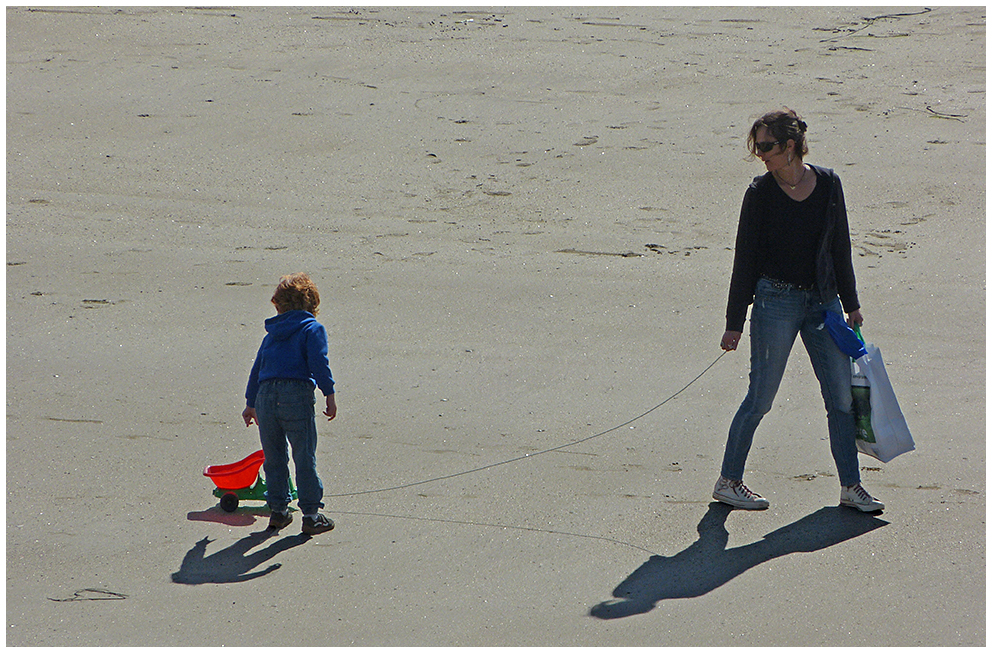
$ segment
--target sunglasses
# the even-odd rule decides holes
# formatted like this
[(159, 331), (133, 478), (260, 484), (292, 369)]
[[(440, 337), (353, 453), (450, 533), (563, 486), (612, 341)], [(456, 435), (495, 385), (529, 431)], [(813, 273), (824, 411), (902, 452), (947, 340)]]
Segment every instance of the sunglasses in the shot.
[(775, 141), (773, 142), (755, 142), (754, 144), (757, 150), (763, 153), (770, 152), (776, 145), (783, 144), (783, 141)]

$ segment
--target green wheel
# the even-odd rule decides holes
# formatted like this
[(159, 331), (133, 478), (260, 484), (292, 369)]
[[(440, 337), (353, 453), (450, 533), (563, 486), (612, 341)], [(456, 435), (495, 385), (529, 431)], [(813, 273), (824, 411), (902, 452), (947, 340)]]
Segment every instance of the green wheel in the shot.
[(223, 495), (220, 501), (220, 505), (223, 510), (227, 512), (234, 512), (237, 508), (239, 504), (239, 499), (237, 495), (229, 492)]

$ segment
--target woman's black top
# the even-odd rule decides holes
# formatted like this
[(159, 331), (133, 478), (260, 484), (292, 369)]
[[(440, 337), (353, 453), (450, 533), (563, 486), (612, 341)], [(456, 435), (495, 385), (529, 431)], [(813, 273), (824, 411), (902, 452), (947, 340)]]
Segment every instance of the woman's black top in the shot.
[(777, 183), (767, 192), (766, 209), (758, 230), (757, 263), (759, 275), (811, 290), (816, 284), (816, 252), (825, 227), (828, 196), (826, 183), (818, 178), (813, 193), (803, 201), (797, 201), (788, 196)]
[(812, 172), (817, 176), (814, 192), (804, 202), (797, 202), (786, 195), (770, 172), (755, 178), (745, 193), (738, 230), (727, 312), (727, 330), (742, 332), (758, 279), (764, 276), (815, 291), (824, 304), (839, 295), (844, 311), (849, 313), (860, 308), (856, 289), (846, 208), (840, 180), (833, 170), (811, 165)]

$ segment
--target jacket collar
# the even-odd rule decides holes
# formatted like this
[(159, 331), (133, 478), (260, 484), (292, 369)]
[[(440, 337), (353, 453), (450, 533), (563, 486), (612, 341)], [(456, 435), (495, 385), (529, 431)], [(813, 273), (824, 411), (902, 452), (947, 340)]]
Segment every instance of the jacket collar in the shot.
[[(750, 185), (756, 189), (761, 189), (769, 187), (769, 184), (777, 184), (772, 172), (770, 171), (755, 177)], [(822, 180), (826, 180), (832, 185), (834, 174), (832, 169), (819, 166), (812, 164), (807, 164), (818, 176)]]

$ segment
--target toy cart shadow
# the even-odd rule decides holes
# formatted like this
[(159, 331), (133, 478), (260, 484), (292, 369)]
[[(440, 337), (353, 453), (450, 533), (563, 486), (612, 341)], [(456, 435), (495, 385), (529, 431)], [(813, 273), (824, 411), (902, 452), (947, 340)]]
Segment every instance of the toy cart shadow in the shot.
[[(266, 483), (260, 472), (261, 465), (264, 461), (264, 452), (259, 450), (240, 461), (228, 464), (207, 466), (202, 474), (212, 479), (216, 486), (213, 494), (220, 498), (220, 507), (227, 512), (234, 512), (241, 501), (248, 500), (265, 501)], [(289, 479), (290, 491), (293, 499), (297, 499), (297, 492), (291, 479)]]

